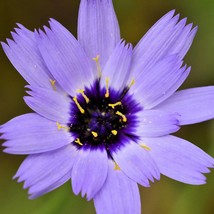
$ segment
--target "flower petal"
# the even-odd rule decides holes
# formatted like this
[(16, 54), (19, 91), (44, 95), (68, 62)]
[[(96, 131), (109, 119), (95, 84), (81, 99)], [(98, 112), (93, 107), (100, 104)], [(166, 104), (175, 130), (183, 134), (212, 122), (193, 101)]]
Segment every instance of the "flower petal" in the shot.
[(160, 61), (147, 73), (143, 76), (136, 79), (136, 83), (130, 89), (130, 90), (142, 104), (144, 107), (144, 109), (150, 109), (162, 102), (174, 93), (180, 85), (181, 85), (188, 75), (190, 71), (190, 67), (186, 69), (186, 66), (181, 67), (182, 63), (177, 55), (173, 55), (167, 57)]
[(141, 112), (140, 112), (137, 117), (139, 121), (136, 132), (135, 132), (137, 136), (146, 137), (154, 137), (166, 135), (174, 132), (178, 131), (180, 127), (178, 125), (178, 121), (176, 116), (178, 116), (177, 114), (173, 114), (167, 113), (163, 111), (155, 110), (145, 110)]
[(25, 114), (17, 117), (11, 120), (5, 124), (1, 126), (0, 131), (2, 134), (1, 139), (8, 140), (2, 145), (7, 147), (3, 152), (14, 154), (33, 154), (38, 153), (45, 152), (57, 149), (66, 145), (72, 142), (73, 138), (69, 132), (63, 128), (59, 130), (57, 126), (56, 122), (51, 121), (44, 118), (34, 113), (28, 113), (30, 114)]
[(107, 174), (108, 167), (107, 162), (108, 161), (107, 154), (105, 150), (101, 151), (102, 150), (80, 150), (78, 155), (76, 159), (75, 160), (74, 166), (72, 172), (72, 182), (73, 192), (78, 195), (81, 190), (83, 198), (86, 193), (87, 195), (87, 199), (89, 200), (94, 197), (94, 196), (100, 189), (105, 181)]
[(109, 165), (108, 174), (106, 181), (102, 188), (96, 195), (94, 198), (94, 202), (95, 208), (97, 213), (102, 214), (139, 214), (141, 213), (141, 209), (140, 196), (137, 184), (132, 180), (125, 175), (121, 170), (114, 170), (114, 163), (111, 161), (109, 161)]
[(102, 80), (101, 84), (105, 86), (106, 84), (106, 78), (110, 79), (109, 80), (109, 85), (116, 90), (123, 90), (126, 85), (129, 78), (130, 72), (130, 68), (132, 56), (132, 47), (130, 44), (126, 45), (125, 46), (125, 42), (121, 42), (119, 43), (118, 43), (110, 57), (105, 66), (102, 73)]
[(205, 87), (202, 87), (194, 88), (183, 90), (177, 92), (168, 99), (156, 107), (157, 109), (172, 113), (176, 113), (180, 115), (178, 116), (179, 124), (180, 125), (193, 124), (214, 118), (214, 108), (212, 107), (214, 104), (214, 86), (209, 86)]
[(34, 199), (39, 197), (47, 193), (52, 191), (61, 186), (68, 181), (71, 177), (71, 173), (70, 171), (61, 178), (52, 184), (48, 186), (40, 191), (36, 191), (29, 196), (29, 199)]
[(48, 70), (39, 52), (37, 42), (35, 38), (34, 33), (28, 30), (23, 26), (19, 24), (20, 30), (19, 28), (15, 29), (17, 33), (12, 33), (12, 34), (14, 41), (9, 39), (7, 40), (8, 44), (8, 46), (6, 43), (2, 43), (2, 46), (7, 56), (13, 65), (17, 70), (30, 85), (34, 86), (38, 86), (46, 88), (51, 88), (51, 85), (49, 80), (52, 79), (52, 76)]
[(150, 154), (155, 161), (159, 168), (161, 173), (171, 178), (188, 184), (192, 184), (197, 185), (204, 184), (207, 178), (201, 173), (208, 173), (210, 167), (214, 168), (214, 159), (200, 149), (189, 142), (180, 138), (172, 136), (165, 136), (158, 138), (149, 138), (142, 140), (146, 145), (151, 148)]
[(77, 151), (76, 148), (71, 145), (69, 145), (54, 151), (34, 155), (30, 155), (24, 160), (16, 174), (13, 179), (18, 178), (18, 182), (24, 182), (24, 188), (29, 188), (29, 194), (32, 194), (31, 199), (37, 196), (42, 195), (52, 190), (57, 187), (61, 183), (66, 182), (69, 173), (71, 176), (71, 171)]
[(46, 89), (38, 87), (33, 87), (29, 86), (27, 87), (33, 91), (28, 91), (28, 92), (31, 96), (24, 97), (24, 99), (27, 105), (33, 110), (42, 116), (43, 116), (48, 119), (59, 122), (60, 123), (66, 124), (69, 122), (70, 114), (69, 116), (70, 108), (70, 100), (71, 100), (66, 94), (62, 94), (57, 91), (53, 90)]
[(186, 18), (178, 22), (179, 15), (173, 16), (175, 11), (170, 11), (157, 22), (146, 34), (139, 42), (134, 50), (133, 57), (133, 65), (132, 70), (133, 74), (136, 78), (145, 76), (149, 73), (151, 68), (160, 60), (170, 55), (177, 54), (181, 60), (184, 57), (188, 50), (191, 45), (197, 31), (197, 26), (192, 30), (192, 24), (186, 25)]
[(111, 153), (111, 154), (113, 158), (121, 169), (128, 177), (142, 185), (148, 187), (150, 186), (149, 181), (149, 180), (153, 182), (155, 177), (158, 181), (160, 178), (160, 174), (158, 169), (155, 163), (150, 156), (148, 151), (142, 148), (137, 144), (134, 142), (130, 142), (130, 141), (127, 137), (126, 141), (129, 141), (129, 143), (119, 150)]
[(38, 41), (40, 52), (47, 66), (55, 79), (67, 93), (73, 96), (76, 92), (77, 89), (81, 89), (90, 84), (94, 80), (95, 76), (92, 69), (92, 59), (90, 62), (84, 51), (78, 42), (68, 30), (55, 20), (51, 19), (50, 24), (51, 30), (44, 26), (45, 33), (40, 30), (39, 33), (35, 33)]
[(100, 63), (103, 67), (110, 55), (113, 50), (120, 39), (120, 32), (118, 22), (113, 7), (112, 0), (82, 0), (80, 3), (79, 15), (78, 20), (78, 39), (84, 49), (88, 55), (91, 59), (99, 55), (100, 57)]

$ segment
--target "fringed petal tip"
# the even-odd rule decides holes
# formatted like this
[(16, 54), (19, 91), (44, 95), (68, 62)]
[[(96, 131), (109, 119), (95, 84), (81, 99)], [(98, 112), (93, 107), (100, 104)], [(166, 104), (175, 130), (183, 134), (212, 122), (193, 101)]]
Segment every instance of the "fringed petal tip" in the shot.
[(185, 140), (180, 138), (168, 135), (163, 137), (157, 138), (148, 138), (143, 141), (147, 146), (151, 148), (150, 154), (153, 159), (156, 163), (162, 174), (169, 177), (173, 179), (187, 184), (196, 185), (201, 185), (206, 183), (206, 177), (203, 175), (210, 172), (209, 168), (213, 168), (214, 159), (202, 150), (196, 146)]

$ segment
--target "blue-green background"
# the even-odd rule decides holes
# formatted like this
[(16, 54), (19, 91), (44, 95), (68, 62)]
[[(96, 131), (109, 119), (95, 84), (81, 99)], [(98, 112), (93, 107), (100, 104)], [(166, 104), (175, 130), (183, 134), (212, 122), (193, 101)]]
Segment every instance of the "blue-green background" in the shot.
[[(192, 66), (192, 71), (188, 79), (183, 86), (183, 88), (210, 85), (214, 85), (214, 0), (208, 0), (149, 0), (145, 1), (141, 0), (114, 0), (116, 12), (120, 23), (122, 37), (127, 41), (136, 44), (139, 40), (157, 19), (170, 10), (174, 9), (181, 14), (182, 17), (188, 16), (188, 22), (192, 22), (200, 27), (192, 47), (185, 60), (188, 64)], [(18, 184), (11, 179), (24, 157), (4, 154), (1, 148), (0, 155), (0, 214), (7, 214), (87, 214), (95, 213), (92, 202), (88, 202), (80, 197), (74, 196), (69, 183), (58, 189), (36, 200), (27, 200), (27, 190), (22, 190), (22, 184)], [(142, 204), (142, 209), (144, 214), (214, 214), (214, 200), (213, 196), (214, 188), (214, 169), (208, 176), (208, 184), (201, 186), (192, 186), (184, 184), (162, 177), (161, 181), (157, 182), (150, 188), (140, 188)], [(31, 30), (38, 28), (47, 23), (48, 18), (52, 17), (57, 19), (76, 36), (77, 18), (79, 0), (39, 0), (35, 1), (23, 0), (0, 0), (0, 40), (5, 42), (5, 38), (10, 37), (10, 31), (15, 27), (15, 23), (21, 23)], [(31, 111), (24, 103), (22, 98), (25, 94), (24, 87), (26, 83), (19, 74), (15, 70), (7, 59), (1, 48), (0, 50), (0, 124), (1, 124), (18, 115)], [(203, 123), (184, 127), (176, 134), (199, 146), (214, 157), (214, 121), (210, 121)]]

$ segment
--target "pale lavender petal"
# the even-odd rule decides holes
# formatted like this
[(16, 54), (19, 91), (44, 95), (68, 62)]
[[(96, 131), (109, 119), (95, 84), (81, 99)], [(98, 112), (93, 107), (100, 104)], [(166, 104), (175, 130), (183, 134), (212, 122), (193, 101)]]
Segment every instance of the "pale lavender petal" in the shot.
[(208, 173), (210, 168), (214, 168), (214, 159), (204, 152), (199, 148), (187, 141), (177, 137), (171, 136), (166, 136), (158, 138), (147, 138), (143, 139), (143, 143), (147, 145), (147, 146), (151, 148), (150, 154), (155, 161), (161, 173), (175, 180), (189, 184), (198, 185), (206, 183), (206, 177), (201, 173)]
[(154, 137), (166, 135), (175, 132), (179, 130), (177, 115), (178, 114), (168, 113), (158, 110), (145, 110), (139, 113), (138, 113), (137, 117), (139, 121), (135, 133), (137, 136), (146, 137)]
[(32, 96), (23, 97), (27, 105), (33, 110), (42, 116), (51, 120), (56, 121), (60, 123), (66, 124), (69, 122), (70, 114), (70, 106), (71, 98), (70, 98), (65, 94), (59, 93), (56, 89), (56, 91), (52, 89), (46, 89), (38, 87), (34, 87), (28, 86), (28, 88), (32, 90), (27, 92)]
[(55, 79), (67, 93), (73, 96), (76, 92), (76, 90), (85, 88), (83, 86), (89, 86), (92, 81), (94, 80), (96, 71), (93, 71), (92, 60), (90, 61), (84, 52), (84, 51), (78, 42), (68, 30), (55, 20), (51, 19), (50, 24), (51, 29), (44, 27), (45, 33), (40, 30), (39, 33), (35, 33), (38, 41), (40, 52), (47, 66)]
[(77, 157), (76, 157), (74, 165), (72, 171), (72, 182), (73, 192), (76, 194), (82, 193), (82, 198), (86, 193), (88, 201), (94, 197), (94, 196), (102, 187), (106, 179), (107, 174), (108, 166), (107, 162), (108, 160), (107, 154), (105, 150), (80, 150)]
[(17, 33), (12, 33), (12, 34), (14, 41), (9, 39), (7, 40), (8, 46), (6, 43), (2, 43), (2, 46), (7, 56), (13, 65), (17, 70), (30, 85), (35, 86), (40, 86), (46, 88), (51, 88), (50, 78), (52, 80), (52, 76), (48, 70), (39, 52), (37, 42), (33, 32), (32, 32), (28, 30), (24, 27), (25, 26), (19, 25), (20, 29), (15, 29)]
[(110, 79), (109, 80), (109, 85), (113, 88), (117, 90), (122, 90), (127, 84), (128, 79), (130, 74), (130, 68), (132, 56), (132, 46), (129, 44), (125, 45), (125, 42), (120, 41), (122, 42), (118, 43), (110, 57), (105, 66), (102, 73), (102, 77), (101, 84), (105, 86), (106, 84), (106, 78)]
[(60, 130), (55, 122), (49, 120), (42, 117), (37, 114), (33, 113), (28, 113), (30, 114), (25, 114), (17, 117), (11, 120), (5, 124), (1, 126), (0, 131), (2, 134), (0, 138), (7, 140), (3, 145), (5, 147), (4, 152), (14, 154), (32, 154), (50, 151), (54, 150), (69, 144), (74, 140), (70, 133), (65, 129), (61, 128)]
[(167, 57), (160, 61), (147, 73), (143, 76), (135, 79), (135, 84), (130, 88), (130, 92), (136, 96), (137, 100), (141, 101), (141, 102), (145, 109), (150, 109), (162, 102), (174, 93), (177, 89), (183, 82), (186, 78), (190, 71), (190, 67), (186, 69), (186, 66), (181, 67), (182, 63), (177, 55), (173, 55)]
[(71, 173), (70, 171), (61, 178), (54, 183), (49, 186), (45, 188), (40, 191), (36, 191), (32, 193), (29, 197), (29, 199), (34, 199), (39, 197), (47, 193), (52, 191), (57, 188), (61, 186), (68, 181), (71, 177)]
[(34, 198), (45, 193), (50, 191), (57, 187), (60, 183), (63, 184), (67, 179), (69, 174), (71, 174), (71, 171), (77, 151), (76, 148), (71, 145), (68, 145), (59, 149), (49, 152), (34, 155), (30, 155), (24, 160), (16, 174), (13, 178), (18, 178), (18, 182), (24, 182), (24, 188), (29, 188), (29, 194)]
[(180, 125), (192, 124), (208, 120), (214, 118), (214, 108), (211, 106), (214, 106), (214, 86), (209, 86), (205, 87), (201, 87), (188, 89), (179, 91), (174, 94), (168, 99), (156, 107), (156, 109), (162, 110), (167, 112), (179, 114), (178, 118), (179, 122), (179, 126)]
[(88, 55), (91, 59), (99, 55), (100, 57), (100, 63), (102, 67), (105, 64), (119, 40), (120, 40), (120, 32), (118, 22), (113, 7), (112, 0), (82, 0), (80, 3), (79, 15), (78, 20), (78, 39), (84, 49)]
[(132, 180), (125, 175), (121, 170), (114, 170), (114, 163), (111, 161), (109, 161), (109, 166), (107, 179), (102, 188), (94, 198), (94, 202), (95, 208), (97, 213), (102, 214), (140, 214), (141, 212), (141, 207), (140, 196), (137, 184)]
[(136, 78), (145, 76), (156, 63), (160, 60), (170, 55), (177, 54), (181, 60), (184, 57), (188, 50), (191, 45), (197, 31), (197, 27), (192, 30), (192, 24), (186, 25), (186, 18), (178, 22), (179, 15), (173, 16), (175, 11), (170, 11), (157, 22), (146, 34), (140, 41), (134, 49), (133, 58), (132, 70), (133, 74)]
[[(148, 150), (146, 150), (134, 142), (129, 142), (129, 143), (119, 150), (111, 153), (112, 156), (115, 161), (121, 169), (128, 177), (142, 185), (146, 187), (150, 187), (149, 180), (153, 182), (154, 182), (154, 178), (158, 180), (160, 179), (160, 173), (158, 168), (154, 161), (152, 159), (150, 155)], [(130, 141), (127, 137), (126, 141)]]

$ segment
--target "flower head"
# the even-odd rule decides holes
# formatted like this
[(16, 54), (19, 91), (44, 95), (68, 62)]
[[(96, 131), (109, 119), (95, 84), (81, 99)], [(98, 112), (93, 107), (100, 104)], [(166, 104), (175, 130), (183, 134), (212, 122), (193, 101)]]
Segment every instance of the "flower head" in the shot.
[(214, 163), (214, 159), (193, 144), (170, 134), (179, 130), (180, 126), (208, 120), (214, 118), (214, 86), (202, 87), (176, 91), (189, 74), (190, 68), (183, 64), (183, 59), (189, 48), (197, 31), (197, 27), (192, 28), (192, 24), (186, 24), (186, 19), (179, 20), (179, 15), (174, 15), (174, 11), (170, 11), (157, 22), (140, 41), (135, 48), (121, 40), (118, 23), (114, 11), (111, 0), (81, 0), (78, 23), (78, 40), (59, 23), (53, 19), (49, 20), (50, 27), (44, 26), (44, 30), (38, 30), (31, 32), (20, 24), (12, 34), (13, 40), (8, 39), (7, 43), (2, 43), (3, 49), (14, 66), (28, 83), (27, 90), (28, 95), (24, 99), (27, 104), (35, 113), (26, 114), (15, 118), (0, 127), (1, 138), (7, 140), (4, 144), (6, 153), (15, 154), (28, 154), (15, 176), (19, 182), (24, 182), (24, 188), (29, 188), (30, 198), (35, 198), (55, 189), (71, 179), (74, 194), (86, 195), (88, 200), (93, 199), (97, 213), (140, 213), (140, 198), (137, 183), (148, 188), (155, 179), (159, 180), (161, 174), (182, 182), (190, 184), (204, 184), (206, 179), (203, 173), (207, 173)]

